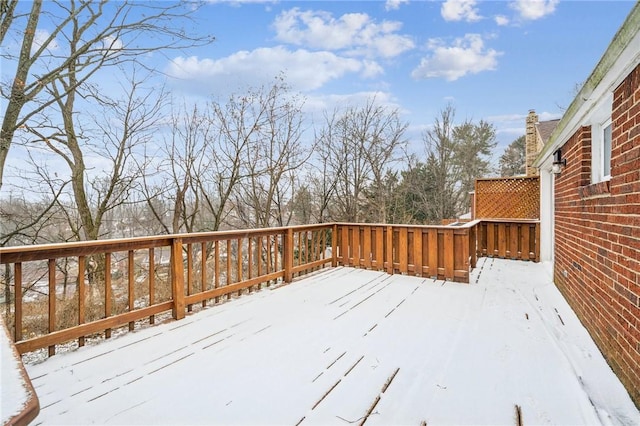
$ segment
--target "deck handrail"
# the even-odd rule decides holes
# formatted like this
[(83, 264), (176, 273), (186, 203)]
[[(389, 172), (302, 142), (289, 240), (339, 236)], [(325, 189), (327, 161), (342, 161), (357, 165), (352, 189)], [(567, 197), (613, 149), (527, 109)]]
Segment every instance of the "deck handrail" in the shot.
[[(127, 325), (131, 331), (143, 319), (153, 325), (158, 314), (170, 311), (172, 319), (179, 320), (201, 303), (203, 308), (208, 304), (273, 285), (290, 283), (295, 277), (329, 266), (359, 267), (468, 283), (470, 272), (480, 255), (539, 261), (539, 222), (530, 220), (486, 220), (480, 219), (452, 226), (348, 223), (338, 222), (286, 227), (209, 232), (0, 248), (0, 264), (5, 264), (5, 284), (13, 287), (13, 309), (7, 323), (20, 354), (47, 347), (50, 356), (55, 354), (56, 345), (77, 339), (79, 347), (84, 345), (86, 336), (101, 334), (108, 338), (113, 328)], [(63, 278), (75, 288), (71, 295), (56, 296)], [(34, 288), (39, 286), (45, 297), (40, 300)]]

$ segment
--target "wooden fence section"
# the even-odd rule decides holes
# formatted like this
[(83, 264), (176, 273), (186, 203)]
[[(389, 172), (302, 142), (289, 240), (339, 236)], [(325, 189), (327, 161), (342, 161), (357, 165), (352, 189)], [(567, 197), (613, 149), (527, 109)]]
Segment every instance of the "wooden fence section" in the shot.
[(493, 220), (484, 220), (479, 223), (477, 229), (477, 246), (478, 256), (485, 257), (495, 257), (519, 260), (528, 260), (538, 262), (540, 261), (540, 225), (538, 220), (514, 220), (511, 221)]
[(532, 177), (514, 177), (479, 179), (475, 183), (475, 219), (540, 219), (540, 185), (538, 176)]
[(153, 324), (160, 313), (169, 312), (174, 319), (182, 319), (188, 312), (279, 283), (289, 283), (296, 277), (324, 267), (343, 265), (468, 283), (470, 270), (475, 267), (477, 255), (539, 261), (539, 221), (477, 221), (447, 226), (387, 225), (336, 223), (291, 227), (189, 234), (45, 245), (0, 248), (1, 279), (4, 285), (14, 289), (9, 300), (5, 300), (5, 321), (21, 354), (47, 347), (49, 356), (56, 354), (56, 345), (72, 341), (82, 346), (88, 336), (102, 335), (108, 339), (115, 327), (125, 327), (131, 330), (143, 323)]
[(386, 271), (391, 274), (401, 273), (461, 282), (469, 282), (469, 270), (475, 266), (476, 259), (475, 240), (475, 222), (458, 226), (421, 226), (399, 225), (336, 224), (336, 233), (337, 259), (338, 263), (347, 266), (360, 267)]

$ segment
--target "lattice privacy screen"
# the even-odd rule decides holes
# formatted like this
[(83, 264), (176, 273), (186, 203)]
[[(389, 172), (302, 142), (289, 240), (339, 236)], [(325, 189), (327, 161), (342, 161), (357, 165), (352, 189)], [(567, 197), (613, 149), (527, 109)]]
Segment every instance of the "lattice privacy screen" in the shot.
[(475, 219), (503, 218), (524, 219), (540, 219), (540, 188), (539, 177), (533, 176), (531, 177), (513, 177), (490, 179), (477, 179), (475, 185), (475, 198), (476, 208)]

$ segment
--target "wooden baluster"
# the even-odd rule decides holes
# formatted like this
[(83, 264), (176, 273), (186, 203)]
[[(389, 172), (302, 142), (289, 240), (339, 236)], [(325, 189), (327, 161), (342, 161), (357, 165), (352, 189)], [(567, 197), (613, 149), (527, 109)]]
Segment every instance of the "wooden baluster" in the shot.
[(284, 281), (289, 284), (292, 280), (293, 253), (293, 228), (288, 228), (284, 237), (284, 245), (283, 249), (284, 255)]
[[(269, 235), (266, 237), (267, 241), (267, 251), (266, 274), (268, 274), (272, 271), (274, 271), (277, 269), (273, 268), (272, 270), (272, 237), (273, 236)], [(267, 283), (267, 287), (270, 287), (272, 281), (268, 281)]]
[(366, 269), (371, 269), (371, 227), (364, 225), (363, 242), (363, 264)]
[(428, 228), (428, 254), (429, 276), (434, 279), (438, 279), (438, 263), (439, 265), (438, 256), (439, 251), (438, 248), (438, 230), (434, 228)]
[[(318, 235), (317, 231), (310, 231), (311, 233), (311, 248), (312, 246), (311, 255), (311, 261), (313, 262), (317, 260), (318, 260), (318, 255), (317, 257), (318, 249), (318, 240), (317, 242)], [(316, 268), (311, 269), (315, 271)]]
[(386, 239), (386, 257), (387, 267), (386, 269), (388, 274), (394, 274), (394, 267), (393, 263), (394, 259), (394, 246), (393, 248), (394, 240), (394, 232), (392, 226), (387, 226)]
[[(226, 250), (227, 254), (226, 261), (226, 284), (227, 286), (231, 284), (232, 283), (231, 262), (231, 255), (232, 255), (231, 251), (232, 247), (230, 239), (226, 239)], [(229, 301), (231, 297), (231, 293), (227, 293), (226, 297)]]
[(384, 229), (382, 226), (378, 226), (375, 231), (376, 249), (375, 255), (376, 267), (377, 270), (384, 270), (384, 264), (385, 260), (384, 255), (384, 244), (385, 246), (384, 237)]
[(495, 227), (493, 222), (489, 222), (487, 225), (487, 233), (486, 231), (487, 239), (487, 256), (491, 257), (495, 257), (498, 253), (496, 245), (495, 232)]
[(523, 238), (522, 234), (524, 229), (524, 225), (520, 223), (512, 223), (512, 237), (515, 241), (512, 240), (511, 245), (514, 249), (516, 253), (512, 253), (512, 259), (521, 260), (523, 259), (522, 238)]
[[(105, 253), (104, 268), (105, 300), (104, 308), (104, 312), (105, 318), (111, 317), (112, 310), (111, 295), (112, 291), (111, 284), (111, 253)], [(111, 328), (107, 328), (105, 331), (105, 338), (111, 338)]]
[(277, 235), (274, 235), (274, 238), (273, 243), (274, 245), (273, 249), (274, 257), (273, 261), (274, 263), (273, 272), (277, 271), (280, 267), (284, 268), (284, 264), (282, 260), (282, 256), (278, 254), (280, 253), (281, 240), (281, 236)]
[(422, 250), (423, 248), (422, 244), (423, 242), (422, 232), (422, 228), (417, 227), (413, 229), (413, 255), (414, 275), (421, 277), (423, 273), (422, 264), (423, 254)]
[(15, 342), (19, 342), (22, 338), (22, 292), (22, 263), (14, 263), (14, 292), (15, 296), (14, 303), (14, 334)]
[(352, 226), (351, 243), (352, 259), (352, 263), (351, 263), (354, 267), (358, 267), (360, 264), (360, 225)]
[[(49, 292), (48, 297), (49, 301), (48, 310), (48, 332), (51, 333), (55, 331), (56, 325), (56, 289), (55, 266), (55, 259), (49, 259), (48, 264), (48, 288)], [(48, 346), (48, 356), (52, 356), (55, 355), (55, 345)]]
[(400, 273), (408, 273), (408, 229), (405, 227), (400, 227), (398, 235), (398, 255), (399, 269)]
[[(458, 234), (458, 241), (455, 247), (454, 246), (455, 253), (460, 253), (460, 257), (456, 259), (454, 266), (454, 281), (455, 279), (455, 270), (462, 270), (465, 274), (462, 278), (463, 282), (469, 283), (469, 252), (470, 246), (469, 242), (470, 234), (470, 230), (467, 228), (460, 230), (464, 232), (463, 234)], [(454, 236), (454, 243), (456, 242), (455, 235)]]
[(331, 266), (333, 267), (337, 267), (338, 263), (337, 261), (338, 257), (338, 228), (337, 224), (332, 225), (331, 244), (332, 249), (331, 254)]
[(534, 226), (535, 238), (535, 252), (534, 256), (535, 262), (540, 262), (540, 223), (538, 222), (533, 225)]
[(498, 229), (498, 256), (501, 258), (506, 258), (506, 247), (507, 243), (506, 238), (506, 224), (504, 223), (499, 223), (498, 225), (497, 223)]
[[(214, 288), (216, 289), (220, 287), (220, 257), (219, 242), (217, 239), (214, 244)], [(220, 297), (216, 295), (214, 303), (219, 303)]]
[[(242, 250), (242, 241), (239, 237), (236, 241), (237, 247), (237, 275), (236, 273), (237, 278), (236, 282), (241, 282), (243, 279), (243, 273)], [(238, 291), (238, 296), (242, 296), (242, 289), (241, 289), (239, 290)]]
[[(248, 261), (247, 263), (248, 267), (248, 279), (251, 279), (253, 276), (253, 247), (252, 240), (253, 242), (253, 237), (249, 237), (247, 241), (247, 245)], [(254, 286), (250, 286), (248, 290), (250, 294), (253, 290)]]
[(444, 232), (444, 270), (445, 280), (454, 280), (454, 255), (455, 251), (453, 229), (445, 229)]
[[(155, 257), (154, 248), (149, 248), (149, 253), (148, 257), (149, 261), (148, 277), (149, 295), (149, 306), (155, 305)], [(151, 315), (149, 318), (149, 322), (151, 325), (155, 324), (155, 316)]]
[[(202, 241), (201, 246), (201, 252), (200, 250), (201, 256), (201, 292), (205, 292), (207, 289), (207, 243)], [(202, 301), (202, 308), (206, 307), (207, 303), (206, 299)]]
[(350, 246), (349, 230), (349, 226), (345, 225), (341, 225), (341, 248), (340, 252), (342, 260), (342, 266), (349, 266), (350, 262), (350, 252), (352, 249)]
[[(262, 259), (263, 257), (263, 236), (259, 236), (258, 238), (257, 251), (257, 269), (258, 275), (259, 277), (263, 275)], [(259, 283), (258, 287), (258, 291), (261, 287)]]
[[(85, 320), (85, 256), (79, 256), (78, 259), (77, 288), (78, 290), (78, 325), (84, 324)], [(79, 347), (84, 346), (85, 342), (85, 336), (78, 337), (78, 343)]]
[[(134, 251), (129, 249), (128, 254), (128, 268), (127, 272), (128, 280), (128, 306), (129, 312), (133, 311), (135, 307), (134, 305), (135, 299), (134, 274)], [(129, 331), (133, 331), (136, 322), (132, 321), (128, 323)]]
[[(193, 291), (193, 255), (192, 244), (188, 243), (187, 246), (187, 295), (192, 295)], [(187, 311), (192, 313), (192, 304), (187, 304)]]

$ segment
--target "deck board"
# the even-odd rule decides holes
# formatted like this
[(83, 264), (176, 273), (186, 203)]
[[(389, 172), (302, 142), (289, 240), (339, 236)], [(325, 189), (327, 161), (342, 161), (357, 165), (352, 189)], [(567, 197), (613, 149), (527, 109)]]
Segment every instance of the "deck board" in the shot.
[[(615, 425), (620, 418), (640, 422), (637, 410), (592, 343), (539, 264), (481, 258), (469, 285), (351, 268), (333, 268), (274, 290), (265, 290), (209, 308), (177, 321), (151, 327), (52, 358), (40, 364), (27, 366), (42, 407), (35, 424), (298, 424), (302, 425), (360, 423), (377, 400), (366, 424), (477, 423), (513, 424), (515, 403), (521, 406), (526, 423), (599, 424), (604, 411)], [(556, 309), (565, 324), (559, 322)]]

